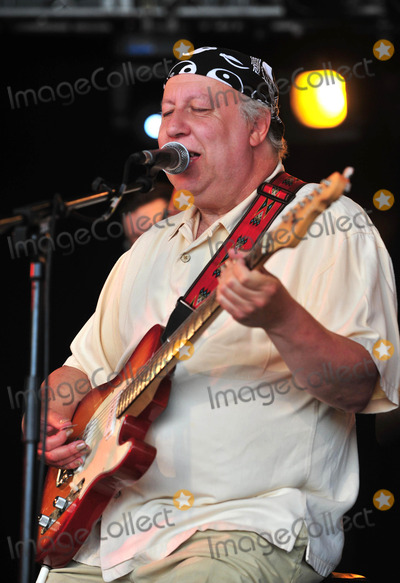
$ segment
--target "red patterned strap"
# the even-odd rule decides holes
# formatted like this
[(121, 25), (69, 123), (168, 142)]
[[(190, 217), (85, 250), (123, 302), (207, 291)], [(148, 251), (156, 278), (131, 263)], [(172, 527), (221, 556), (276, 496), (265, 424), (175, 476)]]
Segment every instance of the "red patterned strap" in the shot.
[(184, 320), (217, 286), (217, 280), (221, 272), (221, 265), (228, 257), (228, 250), (234, 247), (245, 251), (251, 249), (256, 241), (268, 228), (288, 203), (292, 201), (299, 189), (306, 183), (282, 171), (269, 182), (262, 183), (257, 190), (257, 196), (233, 230), (196, 279), (184, 296), (178, 299), (176, 306), (170, 317), (163, 335), (163, 340), (169, 337)]

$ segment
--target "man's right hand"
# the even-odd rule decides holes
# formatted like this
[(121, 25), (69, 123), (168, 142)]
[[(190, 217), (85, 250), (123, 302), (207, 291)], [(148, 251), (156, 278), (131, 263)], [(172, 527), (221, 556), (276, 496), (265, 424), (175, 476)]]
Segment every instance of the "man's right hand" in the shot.
[[(82, 456), (87, 454), (90, 450), (83, 440), (79, 439), (67, 443), (73, 428), (72, 418), (78, 404), (90, 390), (91, 386), (88, 377), (79, 369), (65, 365), (53, 371), (49, 376), (48, 383), (51, 397), (49, 401), (47, 423), (45, 429), (43, 419), (41, 419), (41, 441), (45, 433), (45, 460), (47, 464), (65, 469), (76, 469), (82, 462)], [(38, 454), (43, 455), (43, 440), (38, 444)], [(65, 400), (65, 393), (60, 390), (61, 387), (68, 388), (68, 401)]]
[[(83, 440), (76, 440), (70, 443), (66, 443), (73, 430), (73, 425), (71, 420), (64, 417), (53, 410), (49, 409), (48, 413), (46, 429), (45, 450), (45, 460), (47, 464), (65, 469), (75, 469), (83, 462), (82, 455), (89, 453), (89, 448)], [(41, 440), (38, 445), (38, 454), (42, 456), (43, 450), (43, 443)], [(41, 424), (41, 435), (43, 436), (44, 429), (44, 424), (42, 419)]]

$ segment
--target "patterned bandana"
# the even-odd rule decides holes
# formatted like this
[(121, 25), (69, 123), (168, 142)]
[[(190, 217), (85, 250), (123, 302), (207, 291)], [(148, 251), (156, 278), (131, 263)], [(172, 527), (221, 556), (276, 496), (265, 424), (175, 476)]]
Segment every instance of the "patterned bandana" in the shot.
[(252, 98), (268, 105), (271, 111), (272, 120), (279, 129), (284, 133), (284, 126), (279, 117), (279, 106), (278, 101), (279, 95), (278, 88), (275, 83), (271, 67), (259, 58), (254, 57), (229, 49), (213, 47), (201, 47), (190, 53), (189, 59), (178, 61), (170, 70), (166, 79), (165, 83), (172, 77), (178, 74), (197, 74), (215, 79)]

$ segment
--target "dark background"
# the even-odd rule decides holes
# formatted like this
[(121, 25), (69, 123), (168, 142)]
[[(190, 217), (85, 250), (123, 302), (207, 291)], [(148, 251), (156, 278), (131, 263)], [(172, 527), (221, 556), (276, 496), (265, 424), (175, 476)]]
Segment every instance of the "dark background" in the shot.
[[(398, 164), (400, 117), (399, 37), (400, 13), (397, 2), (317, 2), (296, 0), (268, 4), (282, 9), (278, 15), (252, 18), (245, 8), (233, 18), (226, 1), (217, 16), (211, 11), (195, 18), (180, 18), (173, 12), (180, 2), (144, 4), (145, 11), (121, 17), (121, 13), (69, 17), (61, 4), (52, 3), (59, 15), (48, 17), (49, 3), (43, 3), (43, 12), (31, 18), (1, 11), (9, 2), (0, 3), (1, 119), (2, 160), (0, 217), (10, 216), (16, 207), (51, 198), (58, 192), (65, 201), (90, 194), (92, 180), (100, 175), (112, 184), (120, 182), (124, 161), (131, 152), (158, 145), (145, 139), (140, 126), (142, 118), (151, 110), (158, 112), (163, 82), (156, 79), (102, 92), (94, 89), (87, 95), (76, 95), (74, 103), (64, 106), (60, 97), (54, 102), (12, 108), (9, 93), (47, 85), (55, 88), (60, 82), (90, 77), (97, 68), (104, 67), (106, 75), (128, 61), (135, 67), (173, 58), (172, 47), (179, 38), (188, 39), (196, 46), (227, 46), (264, 58), (273, 68), (277, 79), (290, 78), (295, 68), (320, 69), (330, 61), (335, 68), (369, 59), (368, 76), (347, 80), (349, 115), (340, 127), (328, 130), (312, 130), (300, 125), (291, 114), (288, 93), (281, 95), (281, 117), (285, 122), (290, 154), (285, 163), (287, 171), (307, 181), (316, 181), (350, 164), (355, 167), (351, 197), (369, 211), (390, 253), (398, 280)], [(22, 470), (22, 448), (20, 438), (21, 410), (14, 397), (22, 388), (29, 369), (30, 311), (29, 263), (26, 259), (11, 258), (9, 233), (0, 236), (2, 279), (1, 325), (2, 329), (2, 392), (4, 473), (3, 504), (6, 508), (2, 532), (8, 581), (16, 580), (17, 559), (10, 560), (9, 542), (15, 545), (19, 537)], [(351, 515), (368, 509), (370, 526), (349, 528), (342, 563), (338, 569), (368, 576), (376, 583), (393, 580), (397, 573), (399, 498), (400, 494), (399, 445), (384, 447), (376, 442), (373, 416), (358, 416), (359, 445), (361, 464), (361, 490)], [(122, 237), (82, 244), (68, 254), (60, 248), (55, 254), (51, 292), (51, 370), (61, 365), (69, 353), (69, 342), (91, 314), (103, 282), (122, 249)], [(371, 501), (374, 493), (383, 487), (395, 494), (395, 506), (387, 512), (376, 510)], [(394, 193), (396, 204), (386, 212), (376, 210), (372, 203), (373, 194), (384, 187)], [(371, 50), (375, 42), (383, 37), (395, 45), (395, 55), (388, 61), (378, 61)], [(85, 224), (73, 219), (61, 221), (57, 229), (72, 232)], [(93, 207), (87, 214), (98, 216), (105, 207)], [(206, 3), (186, 2), (193, 7)], [(168, 9), (158, 16), (160, 7)]]

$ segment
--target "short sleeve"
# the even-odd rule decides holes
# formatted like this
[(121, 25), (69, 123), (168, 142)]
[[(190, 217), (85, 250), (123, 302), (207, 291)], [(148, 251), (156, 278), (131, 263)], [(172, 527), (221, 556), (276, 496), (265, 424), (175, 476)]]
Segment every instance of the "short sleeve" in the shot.
[(397, 320), (397, 300), (392, 262), (378, 232), (373, 227), (362, 232), (360, 230), (344, 236), (336, 247), (329, 264), (315, 274), (310, 283), (304, 306), (325, 326), (336, 333), (349, 338), (363, 345), (370, 354), (379, 372), (380, 376), (371, 399), (363, 413), (375, 413), (389, 411), (399, 404), (400, 369), (399, 364), (399, 336)]

